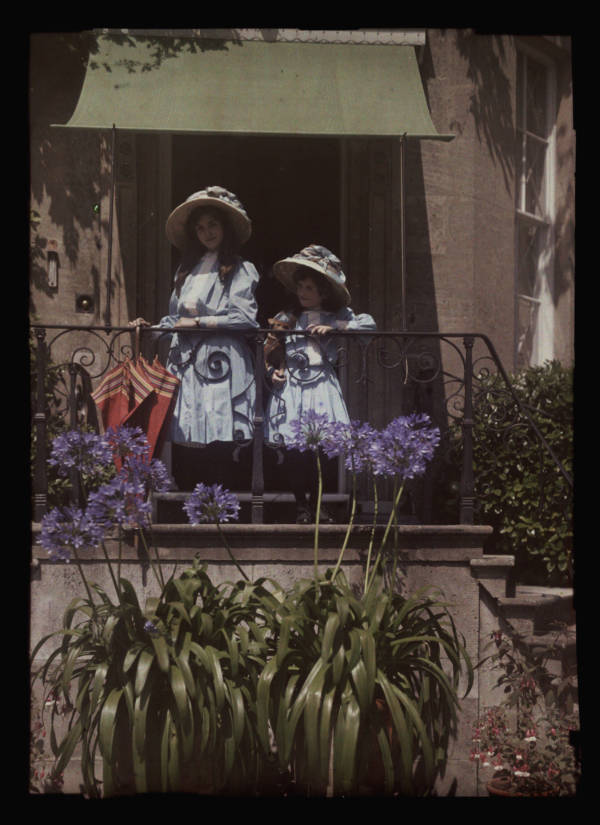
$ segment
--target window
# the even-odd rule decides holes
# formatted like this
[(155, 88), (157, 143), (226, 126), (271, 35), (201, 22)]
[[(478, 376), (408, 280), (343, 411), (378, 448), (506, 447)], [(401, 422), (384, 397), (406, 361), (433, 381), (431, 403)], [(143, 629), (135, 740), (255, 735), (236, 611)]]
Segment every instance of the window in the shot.
[(555, 74), (551, 63), (527, 50), (517, 52), (517, 110), (516, 193), (516, 328), (515, 359), (517, 368), (540, 364), (553, 357), (554, 319), (553, 278), (554, 148), (555, 105), (554, 100)]

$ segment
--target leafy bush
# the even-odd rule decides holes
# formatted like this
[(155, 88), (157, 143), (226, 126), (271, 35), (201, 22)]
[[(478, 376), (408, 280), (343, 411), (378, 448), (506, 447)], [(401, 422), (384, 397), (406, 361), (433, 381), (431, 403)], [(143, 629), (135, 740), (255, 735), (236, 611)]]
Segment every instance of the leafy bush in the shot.
[[(474, 387), (473, 443), (474, 447), (474, 475), (477, 523), (493, 525), (494, 532), (489, 551), (500, 554), (513, 554), (516, 558), (516, 574), (520, 583), (557, 586), (571, 584), (573, 541), (572, 518), (572, 489), (559, 468), (540, 440), (499, 374), (479, 375)], [(573, 372), (555, 360), (520, 371), (509, 377), (515, 394), (568, 474), (572, 475), (573, 457)], [(453, 476), (446, 480), (446, 490), (456, 489), (462, 458), (459, 448)], [(457, 443), (462, 436), (457, 427), (452, 436)]]

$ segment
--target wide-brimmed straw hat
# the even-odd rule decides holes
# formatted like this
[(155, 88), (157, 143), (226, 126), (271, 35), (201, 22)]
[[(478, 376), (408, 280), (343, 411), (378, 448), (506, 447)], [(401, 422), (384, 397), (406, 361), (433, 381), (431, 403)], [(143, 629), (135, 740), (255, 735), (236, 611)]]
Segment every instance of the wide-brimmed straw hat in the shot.
[(239, 199), (232, 193), (220, 186), (210, 186), (191, 195), (171, 212), (166, 223), (166, 233), (169, 240), (173, 245), (181, 249), (185, 246), (187, 241), (186, 230), (186, 224), (189, 214), (198, 207), (212, 207), (226, 212), (241, 244), (249, 239), (252, 229), (251, 221)]
[(341, 262), (334, 253), (321, 245), (311, 244), (296, 254), (277, 261), (272, 268), (276, 277), (291, 291), (296, 292), (296, 284), (293, 276), (300, 267), (312, 269), (324, 276), (331, 286), (334, 294), (341, 306), (349, 305), (351, 298), (348, 290), (345, 285), (346, 277), (343, 271)]

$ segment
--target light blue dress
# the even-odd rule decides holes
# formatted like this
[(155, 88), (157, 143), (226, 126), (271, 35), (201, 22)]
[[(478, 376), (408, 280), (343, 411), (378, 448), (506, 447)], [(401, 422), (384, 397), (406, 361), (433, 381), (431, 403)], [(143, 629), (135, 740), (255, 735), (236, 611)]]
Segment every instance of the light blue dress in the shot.
[(169, 306), (169, 315), (162, 318), (158, 326), (171, 329), (180, 317), (200, 317), (202, 327), (214, 330), (210, 335), (173, 334), (166, 367), (181, 381), (175, 405), (171, 428), (171, 440), (178, 443), (205, 445), (215, 441), (229, 442), (252, 437), (255, 402), (255, 384), (253, 358), (244, 337), (218, 333), (219, 328), (227, 326), (243, 329), (257, 328), (257, 307), (254, 295), (259, 277), (253, 264), (244, 260), (221, 282), (218, 272), (217, 252), (207, 252), (187, 276), (178, 295), (173, 290)]
[[(286, 338), (286, 382), (282, 387), (274, 385), (266, 407), (265, 422), (265, 438), (267, 442), (278, 444), (284, 443), (294, 434), (290, 424), (309, 409), (321, 414), (325, 413), (330, 421), (349, 422), (349, 417), (335, 368), (340, 340), (330, 333), (323, 336), (297, 336), (291, 335)], [(305, 311), (300, 314), (295, 329), (305, 329), (311, 324), (327, 325), (339, 330), (375, 330), (376, 326), (374, 319), (368, 314), (357, 315), (347, 306), (337, 312), (317, 311)]]

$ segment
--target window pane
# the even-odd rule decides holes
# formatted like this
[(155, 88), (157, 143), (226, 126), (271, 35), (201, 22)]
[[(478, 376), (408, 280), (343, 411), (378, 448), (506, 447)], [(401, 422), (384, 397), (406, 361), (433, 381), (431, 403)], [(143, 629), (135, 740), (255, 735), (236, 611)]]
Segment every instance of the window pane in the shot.
[(516, 125), (518, 130), (524, 130), (526, 125), (524, 121), (523, 100), (524, 102), (524, 87), (526, 75), (525, 74), (525, 57), (520, 51), (517, 55), (517, 73), (516, 96)]
[(536, 303), (519, 297), (518, 302), (517, 335), (517, 369), (523, 369), (533, 364), (533, 352), (539, 307)]
[(526, 127), (528, 131), (545, 138), (548, 136), (547, 115), (547, 75), (546, 68), (541, 64), (527, 58), (526, 86), (526, 94), (527, 122)]
[(542, 237), (542, 228), (531, 224), (525, 221), (519, 221), (518, 228), (518, 242), (519, 246), (518, 255), (518, 279), (517, 290), (520, 295), (534, 297), (536, 293), (536, 283), (539, 264), (539, 253)]
[(526, 167), (525, 174), (526, 180), (525, 211), (539, 217), (544, 217), (545, 213), (544, 204), (544, 184), (545, 162), (546, 152), (547, 148), (545, 143), (541, 143), (533, 138), (528, 137), (526, 148)]

